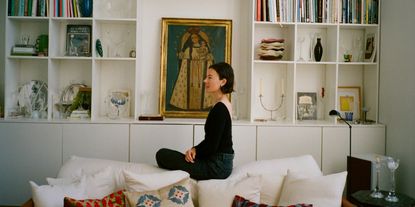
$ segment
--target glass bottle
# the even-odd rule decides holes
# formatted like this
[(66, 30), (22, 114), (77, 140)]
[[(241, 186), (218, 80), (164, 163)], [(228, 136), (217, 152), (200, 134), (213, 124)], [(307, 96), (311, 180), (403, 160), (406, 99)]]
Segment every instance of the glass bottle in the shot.
[(317, 42), (314, 48), (314, 55), (316, 62), (320, 62), (322, 57), (323, 52), (323, 48), (321, 42), (321, 38), (317, 38)]

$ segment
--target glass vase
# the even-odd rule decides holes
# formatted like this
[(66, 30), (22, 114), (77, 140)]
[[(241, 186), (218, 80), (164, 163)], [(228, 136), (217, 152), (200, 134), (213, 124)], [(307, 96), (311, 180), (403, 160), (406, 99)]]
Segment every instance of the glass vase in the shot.
[(314, 55), (316, 62), (320, 62), (322, 57), (323, 52), (323, 48), (321, 42), (321, 38), (317, 38), (317, 42), (314, 48)]
[(396, 195), (396, 191), (395, 193), (396, 187), (395, 172), (396, 170), (399, 166), (399, 159), (395, 159), (391, 157), (388, 157), (387, 162), (387, 166), (391, 173), (391, 188), (388, 194), (385, 198), (386, 201), (393, 202), (398, 202), (399, 200), (397, 196)]

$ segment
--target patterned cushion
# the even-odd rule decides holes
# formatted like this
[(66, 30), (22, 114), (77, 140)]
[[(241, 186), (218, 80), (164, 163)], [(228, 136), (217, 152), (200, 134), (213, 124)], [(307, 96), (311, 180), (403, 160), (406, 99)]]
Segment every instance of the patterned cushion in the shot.
[(93, 199), (77, 200), (72, 198), (66, 197), (64, 199), (64, 207), (75, 207), (92, 206), (90, 207), (97, 206), (118, 207), (126, 207), (125, 195), (124, 195), (122, 190), (119, 191), (108, 195), (101, 199)]
[(191, 197), (189, 183), (190, 179), (186, 178), (176, 183), (167, 186), (155, 191), (139, 192), (124, 192), (127, 198), (128, 202), (130, 206), (143, 207), (194, 207)]
[[(233, 201), (232, 206), (233, 207), (279, 207), (277, 206), (272, 206), (264, 204), (258, 204), (250, 201), (240, 196), (236, 195)], [(297, 204), (295, 205), (290, 205), (286, 207), (311, 207), (314, 205), (308, 204)]]

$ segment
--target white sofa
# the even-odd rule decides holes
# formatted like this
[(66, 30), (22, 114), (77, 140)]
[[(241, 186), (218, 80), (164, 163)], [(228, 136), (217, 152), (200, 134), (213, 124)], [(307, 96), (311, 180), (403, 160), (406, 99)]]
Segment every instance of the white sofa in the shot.
[[(62, 166), (56, 178), (47, 178), (49, 186), (39, 186), (32, 182), (32, 198), (36, 207), (40, 205), (47, 207), (55, 202), (63, 200), (61, 196), (72, 196), (80, 199), (93, 198), (99, 198), (121, 189), (140, 191), (153, 191), (180, 181), (187, 178), (190, 182), (190, 193), (194, 206), (205, 207), (230, 207), (235, 196), (238, 195), (252, 202), (270, 205), (286, 206), (301, 203), (313, 204), (313, 206), (329, 207), (342, 206), (342, 198), (346, 177), (346, 172), (329, 175), (323, 175), (318, 165), (311, 155), (306, 155), (295, 157), (257, 161), (235, 167), (232, 173), (227, 179), (198, 181), (188, 179), (188, 173), (181, 171), (168, 171), (149, 164), (123, 162), (99, 159), (95, 159), (73, 156)], [(84, 181), (82, 186), (73, 186), (68, 189), (56, 187), (73, 185), (81, 176)], [(78, 195), (82, 187), (84, 195)], [(34, 205), (29, 202), (25, 206)], [(53, 201), (46, 201), (56, 199)]]

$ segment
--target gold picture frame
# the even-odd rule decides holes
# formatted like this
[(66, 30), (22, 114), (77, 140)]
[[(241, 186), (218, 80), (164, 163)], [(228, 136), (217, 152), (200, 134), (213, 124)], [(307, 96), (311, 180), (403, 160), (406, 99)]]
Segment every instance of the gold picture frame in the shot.
[(353, 120), (359, 120), (361, 116), (361, 88), (357, 86), (340, 86), (342, 87), (338, 87), (338, 93), (337, 97), (338, 103), (338, 109), (342, 117), (346, 117), (345, 114), (347, 112), (353, 112)]
[(162, 18), (161, 51), (161, 56), (160, 99), (159, 106), (160, 114), (166, 117), (197, 118), (205, 118), (214, 102), (214, 101), (204, 90), (204, 79), (206, 75), (207, 68), (212, 64), (218, 62), (224, 62), (231, 63), (232, 20), (218, 19), (201, 19), (179, 18)]

